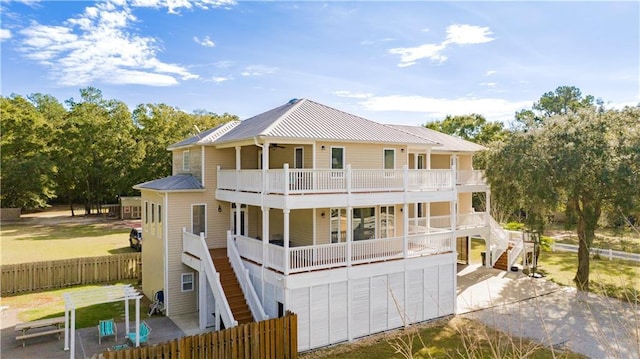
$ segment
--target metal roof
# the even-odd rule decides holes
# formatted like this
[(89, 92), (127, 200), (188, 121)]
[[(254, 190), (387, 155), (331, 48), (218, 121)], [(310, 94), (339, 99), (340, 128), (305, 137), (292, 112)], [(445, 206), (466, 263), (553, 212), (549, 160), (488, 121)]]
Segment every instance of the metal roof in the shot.
[(351, 114), (323, 105), (307, 99), (294, 99), (283, 105), (245, 120), (214, 142), (219, 144), (252, 139), (258, 137), (279, 139), (306, 140), (317, 140), (355, 142), (392, 143), (405, 144), (438, 145), (429, 139), (409, 133)]
[(189, 174), (181, 174), (162, 178), (138, 184), (133, 187), (135, 189), (147, 189), (161, 191), (179, 191), (202, 190), (205, 189), (196, 178)]
[(226, 123), (219, 125), (213, 128), (202, 132), (196, 135), (184, 140), (174, 144), (168, 146), (169, 151), (170, 150), (182, 147), (186, 147), (194, 145), (210, 144), (232, 129), (240, 123), (240, 121), (231, 121)]
[(407, 133), (441, 144), (439, 147), (434, 147), (434, 151), (453, 152), (477, 152), (485, 149), (485, 147), (463, 139), (420, 126), (394, 125), (388, 125), (388, 126)]

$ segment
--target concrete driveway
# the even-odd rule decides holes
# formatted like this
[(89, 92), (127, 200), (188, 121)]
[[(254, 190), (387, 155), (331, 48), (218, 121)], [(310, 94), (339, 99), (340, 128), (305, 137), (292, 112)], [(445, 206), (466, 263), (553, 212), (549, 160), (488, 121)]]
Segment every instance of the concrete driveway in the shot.
[(491, 327), (518, 337), (529, 338), (546, 346), (567, 349), (594, 359), (609, 358), (640, 359), (640, 307), (614, 299), (579, 292), (573, 288), (562, 287), (546, 280), (530, 278), (518, 272), (507, 272), (476, 266), (469, 266), (458, 272), (458, 311), (461, 315), (481, 322)]

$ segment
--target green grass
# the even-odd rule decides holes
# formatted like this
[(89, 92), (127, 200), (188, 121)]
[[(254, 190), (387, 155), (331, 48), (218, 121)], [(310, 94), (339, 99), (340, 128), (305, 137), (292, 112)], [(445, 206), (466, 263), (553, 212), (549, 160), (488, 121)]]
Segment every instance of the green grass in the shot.
[[(2, 305), (14, 309), (18, 309), (18, 319), (25, 322), (30, 321), (55, 317), (64, 316), (64, 300), (62, 296), (63, 293), (77, 293), (99, 287), (100, 285), (87, 285), (56, 290), (46, 291), (1, 298)], [(76, 310), (76, 328), (84, 328), (98, 325), (99, 320), (113, 318), (117, 322), (124, 321), (125, 306), (124, 301), (109, 303), (104, 303), (80, 308)], [(144, 296), (140, 302), (140, 312), (141, 318), (147, 318), (147, 311), (151, 302)], [(129, 313), (131, 321), (135, 313), (135, 301), (129, 301)], [(122, 281), (114, 284), (129, 284), (134, 285), (136, 281)]]
[(75, 224), (73, 221), (58, 224), (44, 225), (25, 223), (2, 225), (0, 231), (2, 253), (0, 258), (2, 264), (11, 264), (97, 256), (102, 256), (114, 254), (134, 252), (129, 246), (128, 239), (129, 229), (111, 222), (101, 223), (82, 223), (80, 217)]
[[(510, 337), (503, 333), (492, 330), (480, 323), (460, 318), (453, 318), (415, 327), (411, 350), (413, 358), (532, 358), (536, 359), (553, 358), (585, 358), (577, 354), (554, 351), (523, 339)], [(372, 336), (353, 343), (339, 345), (307, 353), (301, 354), (300, 359), (314, 359), (318, 358), (339, 359), (361, 359), (404, 358), (409, 356), (395, 352), (394, 345), (399, 344), (400, 340), (411, 341), (411, 328), (408, 332), (399, 330)], [(406, 348), (406, 344), (400, 346)]]
[[(636, 293), (640, 292), (640, 263), (616, 259), (610, 260), (603, 257), (597, 258), (592, 257), (590, 261), (590, 289), (597, 293), (628, 300), (629, 292)], [(578, 264), (577, 253), (556, 251), (558, 252), (542, 252), (538, 264), (539, 270), (546, 275), (547, 279), (563, 285), (575, 286), (573, 279), (576, 273)]]

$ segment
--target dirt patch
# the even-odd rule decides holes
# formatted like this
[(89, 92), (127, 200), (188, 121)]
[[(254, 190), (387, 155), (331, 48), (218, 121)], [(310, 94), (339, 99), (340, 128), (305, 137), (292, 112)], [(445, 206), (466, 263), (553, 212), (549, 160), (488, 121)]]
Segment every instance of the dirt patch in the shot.
[(19, 221), (4, 222), (1, 224), (18, 224), (46, 226), (67, 225), (83, 225), (92, 224), (97, 225), (106, 229), (123, 229), (136, 227), (140, 227), (140, 220), (123, 220), (110, 218), (105, 214), (98, 214), (84, 215), (84, 210), (80, 207), (74, 207), (74, 217), (68, 205), (54, 205), (42, 211), (24, 214), (22, 214)]

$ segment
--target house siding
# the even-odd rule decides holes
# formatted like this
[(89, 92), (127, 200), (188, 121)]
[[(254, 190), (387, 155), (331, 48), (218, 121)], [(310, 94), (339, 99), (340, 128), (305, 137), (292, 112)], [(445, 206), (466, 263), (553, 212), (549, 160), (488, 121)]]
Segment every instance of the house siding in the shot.
[[(404, 146), (392, 145), (371, 144), (323, 142), (319, 142), (316, 147), (316, 168), (331, 168), (330, 164), (331, 158), (331, 147), (345, 147), (345, 165), (350, 164), (353, 169), (380, 169), (384, 168), (384, 149), (395, 149), (395, 169), (402, 169), (404, 165), (408, 163), (408, 156), (401, 149), (406, 150)], [(324, 151), (322, 148), (323, 144), (325, 147)]]
[(290, 212), (290, 246), (300, 246), (313, 245), (313, 210), (309, 209), (305, 209), (301, 210), (294, 210)]
[[(142, 286), (144, 295), (152, 299), (154, 293), (164, 288), (164, 278), (165, 268), (163, 244), (164, 239), (162, 231), (154, 230), (158, 224), (152, 222), (150, 217), (145, 225), (145, 216), (151, 217), (150, 213), (145, 214), (144, 207), (146, 201), (150, 212), (152, 203), (156, 211), (159, 204), (163, 206), (164, 196), (156, 192), (142, 190), (141, 198), (143, 205), (143, 217), (142, 221), (143, 227), (143, 249), (141, 255), (143, 264), (142, 269)], [(159, 217), (155, 216), (156, 221)]]

